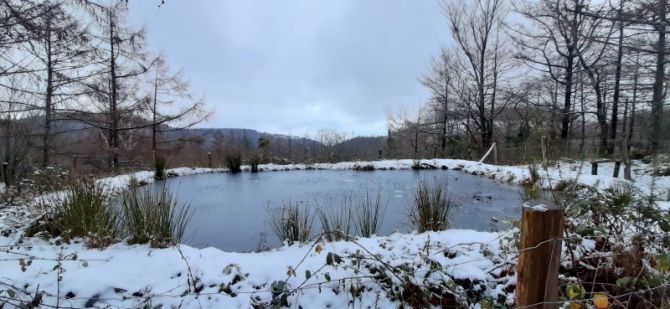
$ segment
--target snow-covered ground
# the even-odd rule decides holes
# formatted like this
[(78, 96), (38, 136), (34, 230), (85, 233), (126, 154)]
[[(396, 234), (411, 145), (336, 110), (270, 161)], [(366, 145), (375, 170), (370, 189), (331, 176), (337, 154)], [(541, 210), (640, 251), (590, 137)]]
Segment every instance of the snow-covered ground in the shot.
[[(198, 249), (182, 245), (165, 249), (152, 249), (146, 246), (114, 245), (103, 250), (88, 249), (81, 243), (59, 244), (39, 239), (22, 237), (22, 229), (37, 217), (36, 201), (0, 210), (0, 304), (9, 298), (29, 300), (31, 296), (7, 291), (27, 291), (34, 296), (36, 289), (44, 293), (43, 300), (46, 304), (73, 307), (97, 306), (124, 307), (147, 305), (180, 306), (184, 308), (247, 308), (254, 304), (270, 302), (279, 282), (286, 282), (285, 290), (300, 289), (287, 298), (292, 308), (358, 307), (396, 307), (386, 289), (371, 278), (376, 275), (369, 269), (348, 262), (353, 256), (364, 257), (373, 264), (392, 267), (407, 264), (413, 267), (416, 282), (425, 283), (467, 279), (469, 283), (480, 281), (497, 283), (480, 287), (481, 293), (496, 300), (501, 296), (512, 302), (512, 294), (505, 292), (505, 286), (514, 283), (514, 277), (499, 279), (502, 251), (500, 241), (507, 232), (495, 233), (459, 230), (420, 234), (396, 234), (386, 237), (361, 238), (354, 242), (314, 243), (288, 246), (261, 253), (228, 253), (214, 248)], [(574, 181), (603, 188), (623, 179), (612, 178), (613, 163), (600, 163), (598, 176), (590, 176), (590, 162), (560, 162), (539, 171), (543, 186), (554, 185), (560, 181)], [(531, 176), (527, 166), (497, 166), (461, 160), (434, 159), (420, 161), (423, 165), (475, 174), (508, 183), (519, 183)], [(643, 192), (656, 194), (660, 207), (669, 208), (670, 177), (653, 177), (654, 166), (635, 161), (633, 168), (633, 184)], [(385, 160), (370, 162), (346, 162), (330, 164), (260, 165), (263, 172), (305, 169), (353, 169), (357, 166), (372, 166), (376, 169), (411, 169), (415, 162), (411, 160)], [(153, 182), (153, 172), (145, 171), (98, 180), (112, 188), (125, 188), (133, 177), (141, 182)], [(225, 172), (225, 169), (179, 168), (167, 171), (173, 176), (183, 176), (201, 173)], [(327, 265), (329, 252), (345, 258), (344, 262)], [(362, 287), (360, 297), (352, 297), (352, 288)]]
[[(495, 271), (494, 263), (487, 257), (499, 253), (498, 234), (463, 230), (450, 230), (444, 232), (419, 234), (396, 234), (386, 237), (359, 239), (357, 243), (345, 242), (293, 245), (267, 252), (248, 254), (222, 252), (214, 248), (198, 249), (185, 246), (154, 250), (144, 246), (115, 245), (104, 250), (90, 250), (79, 244), (56, 246), (33, 240), (30, 247), (3, 248), (0, 263), (1, 275), (0, 282), (10, 279), (14, 286), (33, 291), (38, 287), (45, 292), (44, 301), (53, 305), (57, 296), (61, 298), (61, 306), (82, 308), (89, 305), (125, 308), (137, 306), (146, 302), (153, 305), (162, 304), (164, 308), (180, 305), (184, 308), (249, 308), (252, 303), (272, 301), (272, 282), (285, 281), (289, 290), (300, 288), (299, 292), (288, 298), (292, 308), (345, 308), (352, 299), (347, 290), (352, 284), (366, 287), (357, 307), (369, 305), (373, 307), (395, 307), (385, 295), (385, 291), (371, 280), (370, 269), (353, 267), (346, 259), (357, 252), (368, 257), (375, 256), (380, 262), (395, 266), (407, 263), (427, 270), (415, 272), (416, 282), (422, 282), (429, 266), (425, 261), (431, 260), (441, 265), (440, 273), (455, 279), (492, 280), (491, 273)], [(334, 253), (346, 260), (340, 264), (326, 265), (328, 253)], [(32, 259), (32, 263), (22, 270), (18, 258)], [(448, 257), (439, 248), (449, 248), (453, 254)], [(62, 267), (56, 269), (60, 257)], [(62, 279), (59, 284), (56, 278), (60, 275)]]

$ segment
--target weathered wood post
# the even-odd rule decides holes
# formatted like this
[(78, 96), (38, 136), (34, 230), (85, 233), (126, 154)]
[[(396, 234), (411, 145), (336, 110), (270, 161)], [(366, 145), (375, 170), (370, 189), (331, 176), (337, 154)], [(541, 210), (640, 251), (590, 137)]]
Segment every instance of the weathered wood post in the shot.
[(613, 175), (614, 178), (618, 178), (620, 170), (621, 164), (621, 162), (619, 161), (615, 161)]
[(208, 167), (211, 168), (212, 168), (212, 153), (210, 152), (208, 152)]
[(10, 184), (9, 166), (8, 162), (3, 162), (2, 165), (3, 181), (5, 185), (5, 188), (9, 188)]
[[(544, 201), (536, 200), (524, 203), (522, 210), (520, 243), (519, 248), (520, 253), (518, 263), (516, 293), (516, 306), (527, 308), (559, 308), (558, 295), (559, 283), (558, 279), (564, 223), (563, 210), (560, 206)], [(542, 302), (555, 302), (546, 304)]]
[(383, 156), (382, 155), (382, 149), (379, 149), (378, 152), (378, 156), (379, 154), (378, 159), (381, 160), (382, 160)]
[(597, 175), (598, 173), (598, 162), (594, 161), (592, 161), (591, 164), (591, 175)]

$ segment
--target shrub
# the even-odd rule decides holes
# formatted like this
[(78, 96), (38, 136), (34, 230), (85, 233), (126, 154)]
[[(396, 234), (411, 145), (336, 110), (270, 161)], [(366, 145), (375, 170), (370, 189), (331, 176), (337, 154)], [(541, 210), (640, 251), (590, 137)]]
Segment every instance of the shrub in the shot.
[(258, 171), (258, 167), (260, 163), (261, 159), (259, 155), (253, 155), (250, 159), (249, 161), (252, 173), (257, 173)]
[(366, 195), (355, 204), (353, 212), (355, 214), (354, 223), (355, 226), (360, 235), (364, 237), (368, 237), (377, 234), (383, 220), (385, 209), (382, 205), (380, 191), (378, 191), (375, 199), (371, 198), (368, 191), (366, 189)]
[(432, 231), (439, 231), (447, 229), (450, 224), (450, 217), (453, 210), (456, 206), (455, 200), (447, 191), (446, 184), (435, 184), (431, 186), (427, 182), (422, 180), (415, 188), (413, 194), (413, 200), (409, 209), (409, 216), (410, 222), (419, 232)]
[(344, 199), (344, 204), (340, 207), (336, 207), (320, 208), (317, 214), (321, 224), (322, 231), (327, 241), (334, 241), (346, 239), (351, 233), (352, 210), (350, 197)]
[(49, 210), (40, 225), (31, 228), (28, 234), (33, 234), (39, 231), (45, 231), (54, 236), (61, 236), (67, 240), (74, 237), (81, 237), (85, 238), (88, 246), (98, 248), (107, 246), (118, 236), (118, 220), (116, 212), (110, 203), (111, 192), (91, 179), (76, 179), (67, 184), (66, 192), (47, 200), (45, 205)]
[(522, 201), (528, 201), (541, 199), (543, 196), (541, 188), (534, 184), (522, 184), (520, 190), (520, 194)]
[(295, 242), (305, 242), (309, 239), (314, 219), (312, 212), (307, 207), (300, 207), (296, 202), (295, 204), (290, 201), (279, 208), (268, 212), (271, 225), (273, 231), (281, 241), (288, 241), (290, 245)]
[(154, 179), (157, 180), (164, 180), (166, 176), (165, 169), (166, 171), (166, 163), (167, 165), (166, 159), (158, 157), (157, 157), (154, 162), (154, 170), (155, 168)]
[(225, 157), (225, 162), (231, 173), (237, 173), (241, 172), (241, 167), (242, 161), (241, 154), (239, 153), (233, 153), (231, 154), (227, 154)]
[(630, 205), (634, 202), (634, 197), (639, 194), (635, 186), (629, 183), (625, 182), (614, 182), (609, 188), (605, 189), (605, 193), (609, 196), (608, 204), (611, 209), (615, 210), (619, 210)]
[(124, 222), (124, 230), (129, 235), (128, 243), (133, 244), (142, 244), (149, 243), (151, 247), (160, 248), (179, 243), (183, 238), (187, 226), (190, 220), (192, 214), (189, 205), (179, 203), (169, 191), (165, 187), (157, 192), (150, 189), (141, 190), (135, 187), (131, 187), (123, 192), (121, 197), (122, 211)]

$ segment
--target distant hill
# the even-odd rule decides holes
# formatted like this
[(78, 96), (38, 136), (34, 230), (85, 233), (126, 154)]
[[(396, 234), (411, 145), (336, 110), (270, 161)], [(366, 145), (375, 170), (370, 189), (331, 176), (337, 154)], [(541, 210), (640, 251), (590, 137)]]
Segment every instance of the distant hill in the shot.
[(386, 137), (382, 136), (378, 136), (374, 137), (354, 137), (343, 142), (336, 146), (336, 152), (339, 153), (342, 160), (354, 160), (358, 159), (363, 160), (368, 160), (377, 159), (379, 156), (379, 150), (382, 150), (382, 156), (386, 158), (388, 157), (388, 152), (387, 148)]
[[(261, 138), (269, 139), (269, 145), (265, 151), (274, 157), (288, 160), (293, 162), (335, 160), (339, 161), (352, 160), (372, 160), (378, 158), (380, 148), (384, 158), (388, 157), (385, 137), (355, 137), (332, 146), (327, 146), (318, 141), (309, 138), (262, 132), (253, 129), (235, 128), (202, 128), (174, 129), (162, 124), (161, 129), (161, 140), (174, 141), (190, 141), (185, 145), (169, 153), (176, 157), (195, 156), (202, 159), (202, 153), (213, 152), (231, 147), (249, 151), (257, 149)], [(53, 123), (52, 130), (54, 136), (52, 143), (56, 155), (64, 161), (68, 161), (70, 157), (75, 155), (82, 156), (103, 157), (107, 154), (104, 149), (106, 142), (106, 135), (91, 125), (77, 120), (58, 120)], [(140, 138), (137, 131), (133, 131), (134, 137), (121, 137), (132, 148), (122, 149), (122, 156), (129, 157), (147, 158), (151, 156), (149, 145), (151, 130), (149, 126), (143, 130)], [(41, 144), (39, 133), (42, 129), (43, 116), (34, 116), (20, 119), (15, 122), (35, 134), (29, 143), (38, 149)], [(134, 126), (149, 122), (140, 118), (132, 120)], [(35, 157), (40, 157), (36, 152)]]
[(202, 146), (206, 148), (213, 147), (218, 135), (233, 139), (239, 142), (247, 143), (249, 148), (257, 148), (259, 139), (262, 137), (269, 138), (273, 143), (282, 144), (294, 143), (296, 145), (302, 145), (307, 142), (308, 147), (317, 147), (321, 145), (319, 142), (301, 137), (289, 136), (281, 134), (266, 133), (251, 129), (235, 128), (194, 128), (190, 129), (187, 129), (175, 131), (170, 133), (171, 137), (186, 138), (200, 138), (202, 141)]

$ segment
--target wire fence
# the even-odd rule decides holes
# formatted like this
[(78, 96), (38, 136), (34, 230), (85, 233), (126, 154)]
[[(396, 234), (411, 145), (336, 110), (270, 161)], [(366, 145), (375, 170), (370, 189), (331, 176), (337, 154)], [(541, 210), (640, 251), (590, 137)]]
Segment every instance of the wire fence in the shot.
[[(41, 306), (47, 308), (82, 308), (99, 306), (108, 308), (143, 307), (148, 304), (160, 303), (166, 299), (191, 299), (194, 306), (209, 296), (232, 297), (248, 297), (250, 305), (265, 305), (282, 304), (297, 309), (300, 295), (321, 290), (332, 284), (344, 291), (362, 287), (369, 288), (399, 302), (414, 305), (420, 304), (404, 291), (411, 291), (427, 301), (422, 305), (438, 304), (448, 309), (446, 300), (453, 301), (453, 307), (482, 302), (486, 297), (472, 297), (467, 291), (453, 284), (454, 280), (461, 280), (453, 274), (460, 266), (485, 262), (494, 262), (484, 272), (488, 275), (486, 280), (478, 282), (494, 288), (513, 286), (514, 273), (500, 277), (500, 269), (515, 267), (520, 254), (535, 250), (545, 250), (544, 244), (554, 241), (564, 242), (561, 264), (566, 267), (573, 264), (565, 244), (588, 241), (595, 242), (604, 236), (574, 236), (549, 239), (534, 246), (522, 249), (506, 250), (499, 247), (509, 234), (502, 233), (490, 241), (441, 244), (427, 242), (415, 252), (407, 252), (406, 256), (397, 256), (393, 259), (378, 254), (379, 248), (371, 249), (363, 245), (355, 238), (347, 239), (358, 249), (358, 253), (325, 252), (319, 257), (330, 256), (319, 267), (307, 269), (302, 265), (325, 245), (323, 235), (319, 235), (311, 243), (300, 260), (288, 267), (289, 271), (284, 278), (274, 278), (276, 282), (295, 283), (294, 288), (287, 285), (279, 290), (273, 285), (245, 290), (215, 291), (204, 288), (192, 268), (192, 257), (184, 255), (180, 248), (176, 246), (187, 273), (183, 282), (165, 290), (148, 290), (141, 296), (132, 291), (124, 291), (117, 297), (81, 297), (66, 295), (67, 291), (52, 291), (40, 290), (39, 285), (32, 287), (22, 287), (12, 283), (13, 279), (0, 275), (0, 290), (14, 291), (10, 293), (0, 293), (0, 304), (16, 307)], [(559, 289), (564, 295), (563, 300), (547, 301), (516, 308), (531, 308), (541, 305), (574, 303), (587, 304), (599, 299), (596, 294), (606, 295), (612, 308), (625, 308), (632, 298), (646, 300), (646, 308), (665, 308), (670, 298), (670, 275), (658, 271), (664, 280), (655, 286), (639, 287), (625, 291), (626, 287), (618, 286), (609, 282), (598, 282), (596, 274), (591, 282), (580, 282), (579, 278), (564, 277)], [(53, 271), (59, 286), (65, 272), (72, 267), (79, 267), (84, 263), (106, 263), (109, 259), (79, 258), (73, 253), (52, 256), (22, 251), (19, 246), (3, 246), (0, 250), (5, 257), (0, 262), (16, 262), (17, 267), (32, 267), (38, 261), (54, 263)], [(469, 248), (470, 252), (486, 250), (497, 246), (499, 251), (493, 256), (482, 256), (458, 262), (444, 262), (438, 267), (443, 279), (430, 281), (418, 279), (419, 275), (435, 266), (436, 257), (460, 249)], [(591, 274), (613, 267), (610, 263), (619, 257), (628, 256), (629, 252), (618, 252), (589, 249), (582, 245), (578, 265), (583, 266), (592, 265)], [(338, 267), (353, 267), (358, 265), (356, 274), (325, 279), (323, 275)], [(589, 285), (592, 289), (577, 298), (570, 298), (563, 292), (570, 284), (578, 284), (585, 290)], [(654, 239), (670, 237), (667, 233), (633, 233), (625, 236), (629, 239), (641, 238)], [(619, 294), (596, 286), (608, 284), (613, 285)], [(310, 276), (298, 276), (298, 272), (310, 271)], [(406, 264), (397, 262), (402, 261), (412, 264), (414, 268), (405, 268)], [(510, 306), (514, 305), (513, 299), (503, 303)], [(589, 261), (598, 260), (593, 266)], [(418, 290), (410, 289), (419, 286)]]

